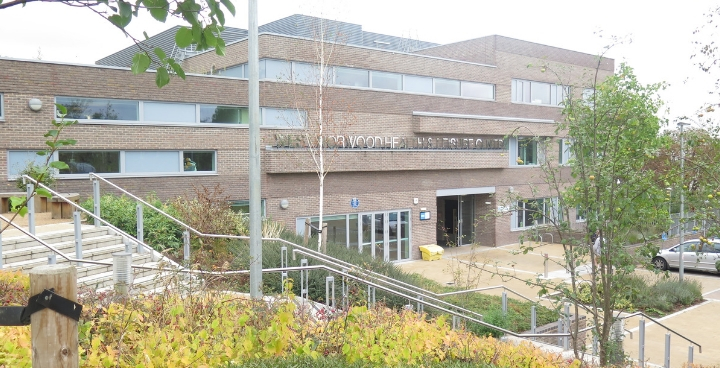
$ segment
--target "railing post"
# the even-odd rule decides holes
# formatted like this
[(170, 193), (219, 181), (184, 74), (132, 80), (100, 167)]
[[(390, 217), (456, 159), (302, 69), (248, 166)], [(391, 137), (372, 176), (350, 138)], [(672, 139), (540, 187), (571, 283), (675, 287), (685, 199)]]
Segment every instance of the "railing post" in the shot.
[(143, 205), (139, 201), (136, 205), (136, 209), (137, 231), (136, 239), (139, 241), (137, 247), (137, 253), (140, 254), (144, 253), (145, 251), (144, 247), (139, 243), (144, 243), (144, 224)]
[[(558, 318), (557, 325), (557, 332), (558, 334), (562, 333), (564, 328), (563, 327), (564, 323), (563, 322), (563, 318)], [(563, 337), (558, 337), (557, 340), (557, 345), (559, 346), (563, 346)]]
[(335, 286), (334, 277), (332, 276), (327, 276), (326, 279), (326, 306), (333, 308), (336, 308), (335, 297)]
[[(31, 338), (32, 366), (36, 368), (66, 367), (75, 368), (79, 367), (78, 340), (78, 322), (51, 309), (44, 309), (31, 314)], [(46, 289), (54, 289), (54, 293), (73, 302), (77, 302), (77, 272), (75, 267), (69, 264), (38, 266), (30, 271), (30, 295), (36, 295), (41, 293)]]
[(2, 270), (3, 266), (2, 249), (2, 234), (0, 231), (0, 270)]
[(452, 318), (452, 330), (456, 330), (457, 329), (458, 321), (458, 317), (455, 315), (453, 315)]
[(507, 314), (507, 294), (505, 290), (503, 290), (502, 295), (502, 310), (503, 316), (506, 316)]
[(113, 270), (114, 288), (117, 293), (121, 295), (127, 295), (132, 281), (132, 253), (126, 252), (113, 253)]
[(665, 346), (664, 367), (666, 368), (670, 368), (670, 346), (671, 334), (667, 331), (665, 338)]
[(424, 299), (422, 295), (417, 295), (417, 299), (419, 300), (417, 304), (417, 312), (421, 314), (424, 312), (424, 303), (421, 302), (424, 300)]
[[(534, 304), (531, 308), (531, 334), (536, 334), (536, 326), (537, 322), (536, 318), (536, 307)], [(532, 340), (534, 340), (537, 338), (533, 337)]]
[[(307, 269), (304, 269), (300, 271), (301, 279), (301, 298), (307, 299), (308, 298), (309, 288), (309, 274)], [(304, 258), (300, 260), (300, 266), (303, 267), (307, 267), (308, 265), (308, 260)]]
[(692, 367), (693, 365), (693, 360), (694, 346), (692, 345), (690, 345), (688, 351), (688, 367)]
[(544, 277), (546, 280), (549, 276), (549, 265), (548, 253), (545, 253), (544, 256)]
[(645, 321), (643, 317), (639, 322), (639, 346), (638, 359), (640, 368), (644, 368), (645, 366), (644, 358), (645, 338)]
[(52, 250), (51, 252), (48, 256), (48, 265), (53, 265), (57, 263), (56, 256), (56, 255)]
[[(74, 234), (75, 240), (74, 238), (75, 247), (76, 259), (83, 259), (82, 239), (81, 216), (79, 211), (74, 211), (73, 214)], [(78, 262), (77, 266), (82, 267), (84, 263)]]
[(368, 285), (368, 307), (374, 307), (376, 301), (375, 296), (375, 288), (372, 286)]
[(183, 231), (183, 257), (184, 261), (190, 261), (190, 234), (188, 230)]
[(348, 308), (349, 300), (348, 302), (349, 288), (349, 284), (348, 286), (345, 274), (346, 275), (348, 271), (346, 268), (342, 268), (343, 277), (342, 278), (342, 303), (343, 309), (347, 310)]
[(93, 192), (93, 204), (94, 214), (97, 218), (94, 218), (94, 223), (95, 227), (100, 227), (101, 223), (99, 219), (101, 217), (100, 196), (100, 181), (96, 178), (92, 178)]
[(33, 196), (34, 194), (34, 184), (30, 183), (27, 183), (26, 188), (26, 203), (28, 218), (28, 229), (29, 233), (35, 235), (35, 201)]
[(280, 262), (280, 268), (286, 268), (288, 264), (287, 257), (288, 259), (287, 252), (287, 246), (282, 246), (280, 250), (281, 255)]

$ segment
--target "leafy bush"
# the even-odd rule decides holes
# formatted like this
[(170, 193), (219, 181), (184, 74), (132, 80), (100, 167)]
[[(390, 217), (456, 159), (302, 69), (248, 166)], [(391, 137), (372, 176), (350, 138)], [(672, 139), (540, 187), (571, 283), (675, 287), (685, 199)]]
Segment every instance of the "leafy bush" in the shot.
[(24, 175), (30, 176), (32, 178), (38, 180), (43, 184), (50, 187), (56, 182), (55, 169), (48, 166), (37, 165), (33, 162), (29, 162), (18, 174), (18, 178), (16, 180), (16, 187), (24, 191), (26, 190), (27, 186), (22, 177)]
[(19, 271), (2, 271), (0, 274), (0, 305), (7, 306), (25, 306), (29, 297), (29, 277)]
[[(299, 366), (406, 366), (410, 365), (463, 367), (476, 366), (484, 367), (507, 366), (559, 367), (570, 364), (560, 356), (543, 352), (528, 344), (506, 344), (492, 338), (480, 338), (462, 330), (452, 330), (443, 317), (427, 320), (417, 313), (406, 311), (400, 313), (381, 307), (371, 309), (357, 307), (328, 319), (312, 319), (304, 308), (280, 299), (273, 303), (243, 299), (226, 293), (204, 290), (200, 292), (168, 292), (150, 295), (139, 294), (120, 302), (107, 301), (113, 297), (82, 297), (80, 302), (84, 307), (79, 325), (80, 365), (84, 367), (126, 367), (147, 366), (164, 367), (187, 366), (229, 367), (295, 366), (292, 362), (308, 362)], [(30, 367), (30, 328), (0, 327), (0, 366)]]
[[(171, 220), (153, 210), (143, 209), (143, 216), (144, 242), (159, 252), (169, 250), (177, 255), (182, 249), (182, 228)], [(119, 196), (111, 194), (102, 195), (100, 200), (101, 214), (102, 218), (132, 236), (137, 236), (136, 202), (127, 196)], [(174, 209), (161, 201), (155, 195), (150, 195), (145, 200), (154, 206), (173, 215)], [(92, 198), (81, 203), (82, 207), (92, 213), (94, 204)]]

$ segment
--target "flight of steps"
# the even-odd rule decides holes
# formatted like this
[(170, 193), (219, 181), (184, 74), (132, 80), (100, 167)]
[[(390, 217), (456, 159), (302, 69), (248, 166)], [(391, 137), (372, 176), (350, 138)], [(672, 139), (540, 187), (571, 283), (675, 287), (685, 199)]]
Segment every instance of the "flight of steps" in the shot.
[[(2, 270), (20, 270), (27, 271), (37, 266), (48, 264), (48, 256), (53, 252), (45, 246), (26, 236), (2, 237)], [(96, 227), (89, 225), (82, 225), (82, 259), (113, 263), (113, 253), (123, 252), (127, 249), (122, 236), (115, 234), (113, 230), (106, 227)], [(96, 290), (104, 290), (113, 287), (113, 267), (109, 265), (100, 265), (86, 263), (77, 265), (78, 288), (87, 287)], [(38, 238), (57, 249), (70, 258), (76, 258), (74, 230), (72, 228), (65, 230), (60, 230), (37, 234)], [(133, 268), (134, 273), (132, 289), (139, 291), (158, 288), (168, 273), (152, 269), (148, 270)], [(178, 266), (155, 252), (136, 253), (136, 244), (129, 241), (133, 264), (156, 268), (162, 257), (164, 266)], [(68, 262), (62, 257), (56, 254), (56, 260), (58, 264)]]

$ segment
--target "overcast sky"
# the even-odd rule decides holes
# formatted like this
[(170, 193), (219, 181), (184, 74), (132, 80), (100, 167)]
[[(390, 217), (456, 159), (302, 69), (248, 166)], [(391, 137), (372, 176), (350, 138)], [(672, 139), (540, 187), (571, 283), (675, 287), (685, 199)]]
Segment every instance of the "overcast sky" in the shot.
[[(668, 0), (612, 0), (598, 1), (566, 0), (526, 1), (447, 0), (435, 2), (396, 0), (333, 0), (259, 0), (259, 23), (263, 24), (296, 13), (318, 16), (362, 25), (363, 30), (440, 43), (448, 43), (495, 34), (593, 54), (600, 53), (611, 35), (629, 37), (633, 42), (614, 47), (607, 55), (616, 60), (616, 65), (625, 60), (633, 67), (643, 83), (667, 82), (671, 87), (662, 94), (670, 109), (668, 118), (692, 114), (703, 103), (718, 99), (707, 94), (714, 88), (713, 78), (699, 71), (690, 58), (696, 51), (693, 41), (702, 39), (692, 33), (707, 21), (706, 15), (717, 3), (707, 0), (672, 1)], [(89, 10), (48, 3), (35, 2), (0, 11), (0, 56), (32, 60), (40, 56), (43, 60), (92, 64), (98, 59), (130, 45), (132, 41), (106, 21)], [(168, 28), (178, 22), (159, 23), (146, 15), (132, 22), (129, 30), (140, 39), (143, 30), (152, 35)], [(247, 28), (247, 1), (234, 1), (237, 11), (236, 17), (227, 19), (227, 26)], [(602, 30), (603, 38), (596, 36)]]

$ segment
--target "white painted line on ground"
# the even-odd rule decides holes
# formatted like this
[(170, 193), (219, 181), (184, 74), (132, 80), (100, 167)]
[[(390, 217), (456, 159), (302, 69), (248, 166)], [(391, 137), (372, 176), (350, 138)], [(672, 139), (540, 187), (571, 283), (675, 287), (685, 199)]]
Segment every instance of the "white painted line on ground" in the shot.
[[(705, 302), (677, 312), (658, 319), (656, 320), (660, 322), (661, 322), (679, 315), (692, 311), (692, 310), (710, 303), (712, 303), (712, 301), (705, 301)], [(646, 323), (646, 327), (648, 327), (655, 324), (655, 323), (651, 321), (648, 323)], [(636, 327), (629, 330), (633, 332), (637, 331), (640, 327)]]
[(702, 294), (703, 296), (716, 292), (720, 291), (720, 288), (713, 290)]

